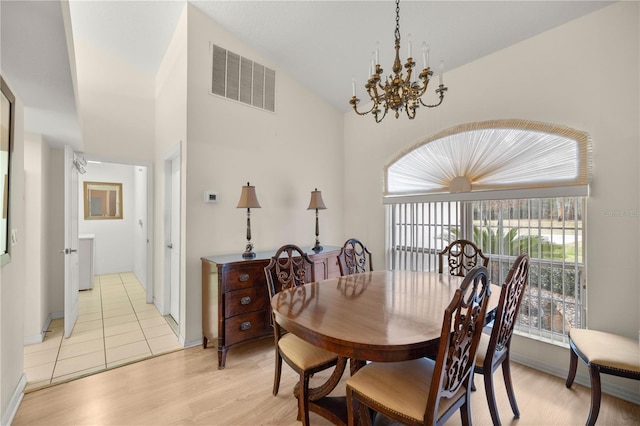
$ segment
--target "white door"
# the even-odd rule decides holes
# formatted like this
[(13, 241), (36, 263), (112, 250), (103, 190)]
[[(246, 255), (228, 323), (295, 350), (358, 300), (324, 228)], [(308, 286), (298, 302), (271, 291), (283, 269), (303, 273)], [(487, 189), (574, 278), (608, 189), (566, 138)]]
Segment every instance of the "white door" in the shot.
[(168, 245), (170, 249), (170, 314), (179, 325), (180, 287), (180, 225), (181, 175), (180, 165), (181, 161), (180, 155), (171, 160), (171, 188), (170, 221), (170, 240)]
[(78, 196), (78, 172), (73, 163), (74, 159), (74, 152), (69, 146), (65, 146), (64, 162), (64, 248), (62, 251), (64, 255), (64, 334), (67, 339), (71, 334), (76, 322), (78, 315), (79, 287), (79, 262), (78, 249), (79, 245), (78, 232), (78, 217), (79, 213)]

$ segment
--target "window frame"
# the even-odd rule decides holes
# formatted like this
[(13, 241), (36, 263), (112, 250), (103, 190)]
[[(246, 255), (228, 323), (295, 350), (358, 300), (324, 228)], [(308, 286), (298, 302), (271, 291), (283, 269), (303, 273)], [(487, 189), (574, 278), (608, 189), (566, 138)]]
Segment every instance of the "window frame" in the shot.
[[(562, 126), (518, 120), (498, 120), (457, 126), (432, 136), (404, 151), (385, 167), (383, 201), (386, 206), (386, 269), (410, 269), (437, 270), (437, 251), (442, 248), (436, 245), (422, 246), (425, 235), (425, 220), (429, 221), (429, 238), (433, 238), (434, 229), (453, 224), (462, 229), (459, 237), (474, 241), (474, 218), (473, 205), (491, 200), (506, 202), (514, 200), (532, 202), (539, 199), (579, 199), (582, 215), (580, 219), (580, 240), (573, 243), (580, 248), (573, 248), (575, 257), (581, 251), (581, 261), (573, 263), (568, 269), (574, 268), (573, 279), (565, 282), (566, 269), (562, 260), (559, 272), (554, 269), (557, 259), (550, 260), (540, 257), (532, 257), (532, 264), (541, 275), (544, 268), (551, 268), (548, 272), (551, 278), (559, 273), (562, 280), (560, 287), (562, 291), (560, 309), (567, 314), (566, 285), (572, 286), (576, 299), (571, 326), (585, 327), (587, 322), (586, 311), (586, 206), (591, 176), (591, 154), (590, 139), (587, 133)], [(415, 177), (417, 189), (413, 192), (405, 190), (397, 192), (389, 191), (394, 176), (389, 174), (396, 162), (406, 160), (414, 150), (425, 150), (427, 144), (440, 141), (442, 137), (450, 138), (461, 132), (470, 132), (495, 128), (500, 129), (505, 126), (510, 126), (524, 132), (530, 131), (557, 134), (574, 139), (576, 146), (576, 155), (573, 163), (568, 166), (575, 168), (575, 179), (571, 182), (559, 182), (555, 185), (551, 184), (543, 172), (531, 171), (531, 177), (525, 185), (501, 186), (497, 184), (494, 189), (483, 188), (474, 190), (474, 179), (469, 179), (471, 185), (461, 192), (453, 191), (446, 182), (439, 181), (440, 189), (424, 191), (424, 187), (435, 187), (434, 183), (420, 184), (419, 180), (434, 174), (420, 169), (417, 161), (414, 167), (412, 176), (411, 162), (403, 164), (404, 182), (411, 182)], [(520, 315), (516, 332), (525, 336), (563, 345), (568, 343), (566, 321), (562, 322), (560, 329), (552, 325), (547, 331), (542, 325), (542, 303), (544, 298), (552, 300), (549, 306), (552, 316), (556, 300), (555, 295), (540, 296), (540, 290), (548, 283), (532, 282), (527, 291), (532, 291), (534, 286), (538, 288), (537, 326), (524, 326)], [(510, 265), (519, 253), (485, 253), (503, 269), (503, 264)], [(441, 209), (439, 218), (432, 222), (434, 213), (427, 214), (417, 206), (426, 204), (433, 205), (447, 205), (447, 209)], [(399, 231), (395, 228), (402, 222), (416, 228)], [(514, 156), (512, 163), (516, 167), (528, 163)], [(492, 279), (502, 282), (509, 268)], [(392, 213), (395, 208), (402, 208), (399, 219)], [(544, 149), (547, 154), (553, 156), (553, 145)], [(457, 170), (457, 175), (472, 176), (464, 171)], [(443, 173), (453, 179), (456, 173)], [(553, 240), (549, 243), (553, 254), (554, 246)], [(396, 245), (400, 236), (404, 242)], [(418, 232), (416, 224), (423, 229)], [(530, 137), (526, 143), (533, 143)], [(446, 157), (442, 164), (448, 164)], [(515, 155), (520, 151), (514, 148)], [(573, 223), (578, 226), (577, 218)], [(550, 289), (554, 288), (551, 280)], [(457, 151), (451, 150), (454, 156)]]

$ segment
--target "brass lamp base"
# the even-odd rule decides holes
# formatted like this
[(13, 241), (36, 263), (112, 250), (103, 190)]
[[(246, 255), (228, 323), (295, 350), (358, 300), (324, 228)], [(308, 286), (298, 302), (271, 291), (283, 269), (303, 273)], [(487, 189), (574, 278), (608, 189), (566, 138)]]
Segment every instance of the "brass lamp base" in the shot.
[(242, 258), (245, 259), (252, 259), (256, 257), (256, 253), (252, 251), (253, 249), (253, 245), (249, 240), (246, 245), (245, 251), (242, 255)]

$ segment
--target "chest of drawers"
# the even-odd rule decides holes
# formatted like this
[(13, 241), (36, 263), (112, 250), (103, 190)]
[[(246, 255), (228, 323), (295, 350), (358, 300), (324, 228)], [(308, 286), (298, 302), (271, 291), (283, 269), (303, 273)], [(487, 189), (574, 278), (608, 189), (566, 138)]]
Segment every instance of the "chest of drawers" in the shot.
[[(202, 257), (202, 319), (203, 347), (207, 348), (209, 342), (216, 343), (218, 351), (218, 369), (224, 369), (226, 362), (226, 356), (229, 348), (240, 343), (273, 335), (270, 319), (269, 295), (267, 289), (264, 268), (269, 262), (270, 258), (276, 250), (265, 252), (257, 252), (255, 259), (242, 259), (241, 254)], [(339, 276), (338, 256), (340, 247), (325, 246), (323, 252), (315, 253), (309, 248), (302, 248), (313, 259), (316, 280)]]

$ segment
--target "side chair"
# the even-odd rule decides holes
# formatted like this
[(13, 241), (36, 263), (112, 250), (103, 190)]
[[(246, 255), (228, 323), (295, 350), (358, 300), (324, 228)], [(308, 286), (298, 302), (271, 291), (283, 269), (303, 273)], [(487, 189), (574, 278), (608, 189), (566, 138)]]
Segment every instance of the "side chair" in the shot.
[(471, 241), (463, 239), (459, 239), (452, 242), (446, 247), (438, 253), (438, 272), (443, 274), (444, 268), (444, 258), (447, 258), (448, 273), (452, 275), (463, 277), (474, 267), (480, 264), (488, 268), (489, 258), (483, 254), (482, 250)]
[(528, 279), (529, 265), (529, 255), (523, 252), (516, 259), (510, 270), (502, 287), (495, 317), (490, 334), (482, 333), (476, 356), (476, 363), (473, 371), (484, 376), (484, 384), (486, 396), (493, 425), (500, 425), (500, 418), (498, 413), (494, 390), (493, 373), (501, 365), (503, 376), (510, 404), (515, 418), (519, 418), (520, 414), (512, 385), (510, 366), (510, 346), (515, 324)]
[[(469, 271), (444, 313), (438, 353), (436, 359), (423, 358), (398, 362), (369, 363), (360, 369), (347, 380), (347, 400), (348, 422), (350, 426), (354, 425), (357, 421), (356, 417), (368, 407), (388, 418), (409, 425), (441, 425), (459, 409), (463, 425), (471, 425), (470, 391), (473, 363), (482, 330), (490, 292), (487, 269), (481, 265)], [(361, 415), (359, 420), (370, 421), (369, 415)], [(355, 400), (361, 407), (357, 411)]]
[(338, 256), (338, 260), (341, 276), (370, 271), (373, 271), (372, 261), (370, 252), (362, 242), (354, 238), (350, 238), (343, 245)]
[(571, 328), (569, 332), (570, 358), (570, 366), (566, 384), (567, 389), (571, 387), (575, 378), (579, 357), (587, 366), (589, 371), (591, 387), (591, 401), (590, 410), (586, 425), (594, 426), (599, 414), (601, 398), (601, 388), (600, 373), (640, 380), (640, 344), (637, 340), (606, 332), (586, 329)]
[[(278, 395), (283, 359), (299, 376), (299, 382), (294, 393), (298, 399), (298, 418), (305, 426), (309, 424), (309, 401), (313, 399), (313, 390), (309, 388), (309, 380), (313, 374), (335, 366), (339, 366), (334, 373), (338, 380), (344, 370), (347, 361), (335, 354), (320, 348), (284, 330), (276, 321), (272, 312), (272, 324), (274, 333), (275, 353), (275, 371), (273, 389), (273, 396)], [(271, 298), (278, 293), (306, 283), (315, 281), (314, 274), (314, 263), (298, 246), (290, 244), (283, 246), (277, 250), (264, 270), (269, 294)]]

